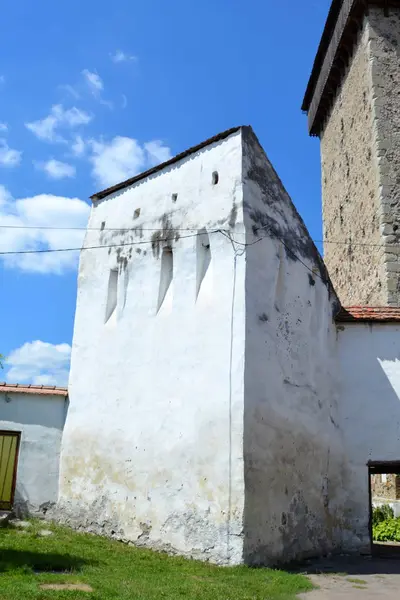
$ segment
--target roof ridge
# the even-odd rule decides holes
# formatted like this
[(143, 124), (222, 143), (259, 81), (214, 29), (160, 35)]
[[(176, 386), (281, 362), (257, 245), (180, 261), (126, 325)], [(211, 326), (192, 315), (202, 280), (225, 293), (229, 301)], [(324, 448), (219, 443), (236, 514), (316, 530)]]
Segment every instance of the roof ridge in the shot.
[(49, 385), (42, 384), (22, 383), (12, 383), (5, 381), (1, 382), (0, 381), (0, 386), (5, 386), (5, 385), (13, 387), (26, 387), (31, 388), (50, 389), (68, 389), (67, 386), (63, 386)]
[(98, 192), (90, 196), (93, 203), (104, 198), (110, 194), (125, 188), (149, 176), (162, 170), (167, 167), (208, 146), (216, 142), (221, 141), (245, 127), (252, 127), (250, 126), (240, 125), (226, 130), (207, 139), (200, 143), (185, 150), (164, 162), (141, 173)]
[(26, 393), (44, 395), (49, 395), (68, 396), (68, 387), (63, 387), (39, 384), (10, 383), (6, 382), (0, 382), (0, 392), (18, 393)]

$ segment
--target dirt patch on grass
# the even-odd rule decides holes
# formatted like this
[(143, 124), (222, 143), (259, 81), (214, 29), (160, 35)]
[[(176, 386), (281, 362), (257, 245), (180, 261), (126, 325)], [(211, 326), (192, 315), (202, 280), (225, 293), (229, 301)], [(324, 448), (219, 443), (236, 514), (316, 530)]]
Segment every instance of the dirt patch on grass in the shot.
[(43, 590), (63, 591), (66, 590), (74, 590), (88, 592), (92, 592), (93, 588), (86, 584), (71, 584), (66, 583), (62, 584), (42, 584), (38, 587)]

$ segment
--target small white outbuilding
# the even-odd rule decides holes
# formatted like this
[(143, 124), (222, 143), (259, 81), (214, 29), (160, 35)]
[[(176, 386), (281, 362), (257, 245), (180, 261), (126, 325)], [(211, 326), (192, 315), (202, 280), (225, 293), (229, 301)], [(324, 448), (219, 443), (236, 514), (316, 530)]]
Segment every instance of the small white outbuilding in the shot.
[(46, 512), (47, 507), (56, 502), (58, 497), (59, 466), (61, 439), (68, 407), (68, 389), (51, 386), (0, 383), (0, 510), (9, 510), (13, 507), (17, 512), (34, 514)]

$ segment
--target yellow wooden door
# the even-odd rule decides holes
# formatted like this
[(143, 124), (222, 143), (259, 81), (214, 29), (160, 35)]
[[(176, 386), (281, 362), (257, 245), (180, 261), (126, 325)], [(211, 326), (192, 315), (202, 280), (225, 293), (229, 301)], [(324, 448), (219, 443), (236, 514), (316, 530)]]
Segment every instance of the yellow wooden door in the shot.
[(0, 431), (0, 510), (10, 510), (13, 504), (15, 488), (20, 434), (19, 432), (4, 431)]

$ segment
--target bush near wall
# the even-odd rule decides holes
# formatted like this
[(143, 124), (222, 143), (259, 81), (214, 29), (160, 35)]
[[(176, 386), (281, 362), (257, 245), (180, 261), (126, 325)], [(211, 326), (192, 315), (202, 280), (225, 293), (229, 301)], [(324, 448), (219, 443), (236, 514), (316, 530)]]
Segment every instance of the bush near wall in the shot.
[(385, 541), (400, 542), (400, 518), (394, 518), (381, 522), (373, 527), (373, 537), (374, 541)]
[(394, 512), (390, 505), (384, 505), (376, 507), (373, 510), (373, 526), (375, 526), (384, 521), (395, 518), (394, 517)]
[(373, 511), (373, 537), (374, 541), (379, 541), (383, 542), (385, 541), (400, 542), (400, 518), (394, 518), (393, 509), (387, 505), (376, 507)]

